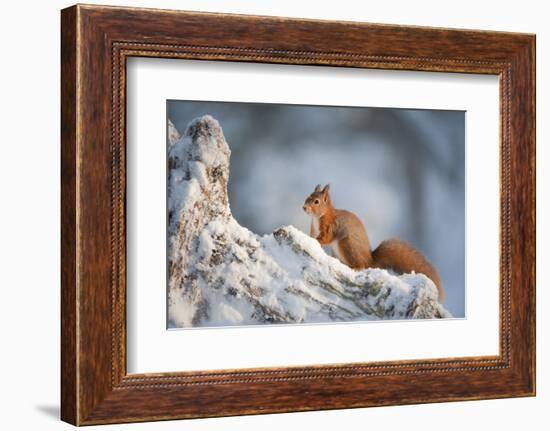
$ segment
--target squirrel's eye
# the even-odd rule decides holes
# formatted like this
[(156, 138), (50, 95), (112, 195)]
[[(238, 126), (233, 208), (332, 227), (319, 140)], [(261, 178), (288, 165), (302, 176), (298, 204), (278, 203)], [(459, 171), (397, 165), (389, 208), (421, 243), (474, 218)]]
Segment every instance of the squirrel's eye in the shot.
[(319, 200), (317, 199), (313, 202), (317, 205), (319, 204)]

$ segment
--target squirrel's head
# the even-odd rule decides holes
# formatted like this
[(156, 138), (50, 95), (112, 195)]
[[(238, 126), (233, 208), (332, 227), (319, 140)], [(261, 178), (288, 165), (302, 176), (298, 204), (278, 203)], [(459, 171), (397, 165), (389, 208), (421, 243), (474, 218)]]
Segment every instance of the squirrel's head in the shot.
[(305, 201), (303, 208), (306, 213), (311, 216), (316, 217), (320, 217), (325, 214), (326, 210), (332, 205), (331, 202), (329, 193), (330, 185), (328, 184), (323, 188), (318, 184), (313, 191)]

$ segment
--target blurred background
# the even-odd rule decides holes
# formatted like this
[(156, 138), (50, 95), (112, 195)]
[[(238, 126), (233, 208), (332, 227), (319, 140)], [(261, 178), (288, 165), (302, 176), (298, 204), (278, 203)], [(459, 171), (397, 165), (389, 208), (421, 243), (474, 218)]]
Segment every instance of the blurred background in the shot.
[(422, 252), (439, 271), (446, 294), (445, 307), (456, 317), (465, 317), (465, 113), (460, 111), (424, 110), (380, 108), (334, 107), (248, 103), (177, 101), (169, 100), (167, 104), (167, 115), (182, 135), (185, 131), (187, 124), (196, 117), (209, 114), (219, 121), (232, 152), (229, 191), (231, 211), (238, 222), (257, 234), (268, 234), (278, 227), (290, 224), (309, 234), (310, 219), (302, 210), (303, 202), (317, 184), (331, 184), (331, 195), (335, 207), (352, 211), (364, 221), (373, 249), (384, 239), (399, 238), (407, 241)]

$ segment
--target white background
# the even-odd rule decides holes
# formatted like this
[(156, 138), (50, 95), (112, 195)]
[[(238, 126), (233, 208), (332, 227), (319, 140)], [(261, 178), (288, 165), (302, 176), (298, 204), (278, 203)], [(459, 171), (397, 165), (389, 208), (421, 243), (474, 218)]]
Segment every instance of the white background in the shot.
[[(2, 47), (1, 87), (0, 168), (1, 183), (0, 268), (2, 341), (0, 394), (2, 398), (1, 427), (7, 429), (35, 429), (46, 430), (71, 428), (57, 420), (59, 405), (59, 52), (59, 9), (71, 3), (63, 1), (4, 2), (0, 19)], [(268, 430), (297, 428), (331, 430), (343, 427), (382, 429), (460, 430), (486, 428), (503, 430), (542, 429), (549, 424), (550, 376), (548, 372), (549, 350), (548, 310), (550, 303), (545, 288), (549, 283), (549, 273), (542, 263), (549, 260), (550, 231), (542, 221), (550, 217), (549, 170), (542, 169), (550, 163), (548, 144), (549, 125), (541, 119), (550, 117), (548, 53), (550, 49), (550, 31), (543, 1), (483, 2), (465, 0), (449, 4), (438, 1), (411, 1), (359, 2), (352, 0), (334, 2), (288, 1), (243, 1), (229, 0), (165, 1), (141, 0), (105, 2), (113, 4), (329, 19), (355, 20), (386, 23), (531, 32), (537, 32), (538, 201), (537, 208), (539, 222), (537, 243), (539, 267), (537, 271), (538, 397), (531, 398), (274, 415), (99, 427), (95, 429), (200, 430)]]
[[(498, 285), (499, 198), (499, 108), (498, 99), (499, 85), (497, 76), (319, 67), (247, 64), (142, 58), (131, 60), (128, 66), (128, 151), (127, 161), (128, 177), (128, 281), (128, 373), (340, 363), (469, 356), (498, 355), (499, 298)], [(166, 299), (163, 291), (166, 281), (166, 150), (166, 99), (234, 101), (359, 106), (457, 110), (466, 111), (466, 297), (467, 319), (450, 319), (427, 321), (404, 321), (315, 325), (271, 325), (260, 328), (209, 328), (166, 331)], [(209, 85), (181, 86), (182, 82), (201, 82)]]

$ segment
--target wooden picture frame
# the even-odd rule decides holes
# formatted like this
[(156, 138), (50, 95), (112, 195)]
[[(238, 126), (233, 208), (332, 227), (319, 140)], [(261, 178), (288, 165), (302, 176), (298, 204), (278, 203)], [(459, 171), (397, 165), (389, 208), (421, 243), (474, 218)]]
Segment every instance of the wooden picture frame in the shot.
[[(535, 395), (535, 35), (523, 34), (232, 15), (79, 5), (62, 10), (61, 40), (62, 58), (61, 71), (62, 143), (61, 150), (62, 232), (61, 419), (79, 425), (361, 407), (526, 396)], [(276, 368), (146, 374), (126, 374), (125, 193), (125, 135), (126, 59), (132, 56), (350, 67), (399, 70), (454, 72), (498, 75), (500, 84), (501, 215), (500, 230), (500, 354), (496, 356)]]

